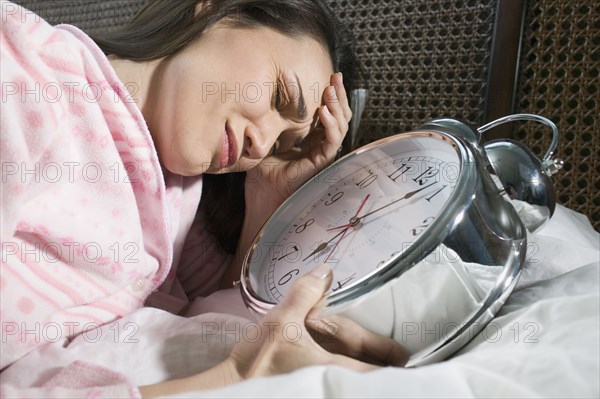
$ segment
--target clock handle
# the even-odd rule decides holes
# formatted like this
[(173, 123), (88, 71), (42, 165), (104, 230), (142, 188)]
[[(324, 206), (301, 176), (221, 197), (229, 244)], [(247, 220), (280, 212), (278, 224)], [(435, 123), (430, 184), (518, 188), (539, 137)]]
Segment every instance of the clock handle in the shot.
[(562, 168), (563, 163), (561, 159), (557, 158), (553, 160), (550, 159), (556, 150), (559, 140), (560, 135), (557, 126), (549, 119), (539, 115), (531, 114), (527, 114), (515, 114), (506, 116), (495, 120), (478, 128), (477, 130), (481, 135), (486, 131), (505, 123), (516, 121), (532, 121), (542, 123), (552, 128), (553, 138), (549, 148), (542, 159), (542, 162), (548, 170), (548, 174), (552, 175)]
[(493, 173), (498, 177), (504, 188), (504, 192), (512, 199), (528, 203), (532, 208), (532, 212), (538, 216), (525, 223), (531, 232), (535, 231), (545, 224), (553, 214), (556, 203), (556, 196), (553, 184), (550, 177), (561, 169), (564, 163), (560, 158), (552, 158), (557, 147), (559, 138), (559, 131), (555, 124), (547, 118), (532, 114), (516, 114), (500, 118), (477, 129), (478, 133), (482, 134), (486, 131), (502, 124), (515, 121), (533, 121), (545, 124), (551, 128), (553, 133), (553, 139), (547, 152), (541, 160), (527, 147), (518, 141), (507, 139), (495, 140), (485, 143), (483, 147)]

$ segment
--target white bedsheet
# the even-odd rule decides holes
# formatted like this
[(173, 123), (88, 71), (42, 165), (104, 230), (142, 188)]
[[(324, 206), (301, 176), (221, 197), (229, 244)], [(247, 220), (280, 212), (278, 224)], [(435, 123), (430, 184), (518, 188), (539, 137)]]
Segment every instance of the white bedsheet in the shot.
[[(384, 368), (367, 373), (358, 373), (336, 367), (309, 367), (287, 375), (252, 380), (222, 389), (183, 395), (179, 397), (531, 397), (600, 397), (600, 287), (600, 235), (592, 229), (585, 217), (559, 206), (552, 220), (540, 231), (530, 236), (526, 268), (513, 294), (492, 322), (465, 347), (447, 361), (414, 369)], [(142, 309), (97, 332), (77, 339), (64, 349), (59, 342), (31, 354), (20, 362), (20, 368), (6, 370), (3, 376), (23, 386), (37, 385), (53, 376), (59, 368), (79, 359), (91, 361), (128, 375), (140, 385), (188, 375), (209, 367), (224, 358), (236, 341), (251, 332), (253, 322), (241, 317), (246, 314), (234, 291), (220, 293), (194, 303), (193, 312), (212, 311), (195, 317), (183, 318), (150, 308)], [(215, 313), (230, 308), (233, 301), (238, 316)]]

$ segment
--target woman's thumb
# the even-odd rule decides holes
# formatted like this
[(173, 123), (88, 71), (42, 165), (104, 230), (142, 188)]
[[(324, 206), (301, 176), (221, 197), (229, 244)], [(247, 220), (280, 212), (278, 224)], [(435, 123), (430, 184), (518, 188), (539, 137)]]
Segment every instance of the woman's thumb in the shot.
[(322, 299), (324, 293), (329, 289), (332, 279), (332, 273), (330, 268), (324, 264), (320, 264), (309, 273), (301, 277), (295, 281), (288, 291), (286, 295), (279, 305), (280, 310), (284, 311), (294, 318), (304, 320), (313, 307)]

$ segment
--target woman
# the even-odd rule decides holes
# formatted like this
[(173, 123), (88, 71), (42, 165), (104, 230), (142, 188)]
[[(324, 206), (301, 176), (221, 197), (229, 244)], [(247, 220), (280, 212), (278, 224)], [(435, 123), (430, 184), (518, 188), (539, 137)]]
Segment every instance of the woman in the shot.
[[(205, 295), (238, 278), (241, 256), (260, 226), (295, 189), (334, 159), (346, 133), (351, 115), (346, 94), (357, 75), (345, 35), (329, 9), (321, 1), (297, 0), (273, 1), (154, 1), (122, 32), (94, 41), (72, 26), (53, 27), (9, 2), (2, 2), (2, 162), (2, 369), (50, 344), (35, 332), (51, 324), (67, 340), (89, 329), (122, 317), (145, 304), (179, 313), (196, 295)], [(193, 377), (137, 388), (120, 375), (98, 385), (72, 383), (96, 370), (92, 364), (78, 364), (61, 371), (39, 390), (21, 392), (26, 396), (117, 396), (162, 395), (221, 386), (255, 376), (283, 373), (311, 364), (338, 364), (362, 370), (374, 367), (355, 358), (387, 364), (403, 363), (405, 356), (401, 348), (391, 340), (344, 324), (332, 349), (352, 357), (326, 351), (313, 340), (306, 329), (299, 342), (287, 342), (277, 328), (258, 342), (240, 342), (224, 362)], [(327, 267), (319, 267), (297, 283), (284, 300), (260, 322), (266, 328), (291, 322), (320, 326), (318, 322), (305, 320), (328, 287), (331, 275)], [(245, 208), (234, 204), (239, 197), (221, 177), (203, 180), (205, 176), (248, 172), (235, 178), (244, 191)], [(219, 232), (218, 226), (230, 227), (221, 215), (234, 209), (243, 219), (231, 235)], [(224, 246), (236, 242), (233, 259), (208, 241), (214, 232)], [(19, 390), (4, 381), (3, 396), (19, 395)]]

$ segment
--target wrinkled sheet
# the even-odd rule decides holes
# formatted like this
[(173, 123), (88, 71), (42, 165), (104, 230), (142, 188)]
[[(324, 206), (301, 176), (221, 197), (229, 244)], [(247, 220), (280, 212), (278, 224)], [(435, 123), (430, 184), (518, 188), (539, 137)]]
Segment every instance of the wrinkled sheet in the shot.
[[(600, 236), (583, 216), (559, 206), (552, 220), (537, 233), (530, 235), (526, 267), (513, 294), (489, 325), (474, 337), (470, 343), (449, 359), (441, 363), (409, 369), (385, 368), (366, 373), (359, 373), (333, 366), (313, 366), (285, 375), (251, 380), (222, 389), (184, 394), (180, 397), (419, 397), (599, 397), (600, 353), (600, 274)], [(203, 314), (186, 318), (150, 308), (141, 309), (120, 320), (97, 331), (78, 338), (65, 348), (58, 344), (50, 344), (22, 359), (19, 369), (6, 369), (7, 377), (24, 387), (38, 385), (51, 378), (60, 368), (80, 359), (91, 360), (128, 376), (140, 385), (186, 376), (210, 367), (225, 358), (236, 341), (252, 336), (254, 321), (248, 318), (237, 291), (229, 290), (195, 301), (189, 312)]]

